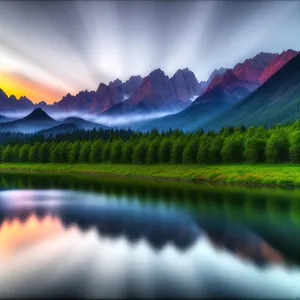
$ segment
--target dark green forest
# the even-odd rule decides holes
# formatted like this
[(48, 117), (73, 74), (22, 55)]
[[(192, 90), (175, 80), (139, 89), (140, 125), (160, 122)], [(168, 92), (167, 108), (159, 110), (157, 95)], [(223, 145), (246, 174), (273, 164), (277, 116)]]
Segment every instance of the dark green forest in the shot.
[(241, 126), (235, 128), (231, 127), (222, 128), (218, 133), (212, 131), (205, 133), (201, 130), (193, 133), (187, 133), (177, 130), (169, 130), (165, 132), (159, 132), (155, 129), (148, 133), (135, 132), (131, 130), (98, 130), (86, 131), (82, 130), (46, 138), (40, 135), (2, 134), (1, 138), (6, 137), (6, 145), (3, 141), (0, 146), (0, 158), (2, 162), (78, 163), (104, 163), (147, 164), (172, 163), (179, 164), (197, 164), (238, 163), (242, 162), (257, 163), (268, 162), (266, 163), (300, 162), (300, 119), (292, 124), (282, 125), (276, 125), (268, 129), (262, 126), (245, 128)]

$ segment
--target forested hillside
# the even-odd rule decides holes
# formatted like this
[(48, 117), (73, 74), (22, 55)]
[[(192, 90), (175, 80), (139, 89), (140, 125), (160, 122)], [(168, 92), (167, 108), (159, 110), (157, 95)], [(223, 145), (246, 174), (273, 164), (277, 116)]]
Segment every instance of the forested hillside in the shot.
[(50, 162), (57, 163), (105, 163), (150, 164), (168, 163), (199, 164), (229, 163), (242, 162), (256, 163), (261, 162), (276, 163), (287, 162), (300, 163), (300, 119), (293, 124), (283, 125), (276, 125), (268, 130), (264, 126), (256, 127), (229, 127), (221, 129), (219, 133), (211, 132), (205, 133), (201, 131), (193, 133), (187, 133), (177, 130), (171, 130), (160, 133), (155, 129), (148, 133), (134, 132), (130, 130), (107, 130), (79, 131), (74, 133), (60, 135), (53, 138), (46, 138), (36, 135), (23, 137), (23, 140), (13, 138), (6, 146), (0, 145), (0, 158), (2, 162), (37, 162), (46, 163)]

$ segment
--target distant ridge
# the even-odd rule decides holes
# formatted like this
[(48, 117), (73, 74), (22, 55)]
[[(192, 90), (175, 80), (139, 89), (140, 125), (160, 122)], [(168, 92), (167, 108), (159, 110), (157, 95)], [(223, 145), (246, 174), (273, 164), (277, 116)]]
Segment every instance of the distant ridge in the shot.
[(0, 132), (15, 132), (32, 133), (52, 127), (58, 124), (58, 123), (40, 108), (36, 108), (29, 114), (23, 118), (8, 122), (0, 124)]
[(272, 76), (254, 92), (222, 114), (203, 125), (205, 130), (217, 130), (222, 127), (243, 125), (248, 126), (252, 125), (257, 126), (262, 125), (267, 126), (271, 126), (277, 123), (283, 123), (293, 121), (300, 119), (300, 54), (298, 54), (281, 68), (279, 71)]
[[(57, 113), (69, 115), (84, 115), (91, 114), (95, 117), (100, 115), (104, 117), (127, 116), (129, 121), (131, 116), (144, 114), (150, 117), (150, 114), (157, 115), (170, 114), (166, 117), (131, 125), (149, 129), (156, 127), (163, 129), (169, 127), (190, 130), (194, 130), (209, 122), (217, 115), (221, 114), (235, 104), (248, 96), (265, 83), (284, 67), (287, 63), (300, 52), (289, 49), (279, 54), (262, 52), (237, 64), (231, 69), (220, 68), (213, 71), (207, 81), (198, 82), (193, 72), (187, 68), (177, 70), (174, 75), (169, 77), (159, 68), (151, 72), (143, 78), (139, 75), (130, 77), (126, 82), (116, 79), (107, 84), (101, 83), (95, 91), (81, 91), (75, 95), (68, 93), (59, 101), (51, 105), (44, 102), (35, 105), (27, 98), (23, 96), (18, 99), (14, 96), (7, 96), (4, 91), (0, 89), (0, 114), (6, 115), (16, 113), (29, 114), (22, 119), (14, 121), (0, 117), (1, 130), (22, 130), (22, 124), (27, 123), (23, 130), (45, 130), (60, 124), (47, 114), (53, 115)], [(79, 119), (71, 121), (79, 128), (93, 128), (95, 123)], [(282, 116), (282, 121), (289, 118)], [(96, 124), (98, 128), (105, 125)], [(278, 81), (277, 86), (283, 83)], [(256, 107), (255, 102), (252, 107)], [(130, 122), (126, 126), (131, 126)]]
[(44, 110), (40, 108), (36, 108), (28, 115), (22, 119), (20, 120), (27, 121), (56, 121), (48, 115)]

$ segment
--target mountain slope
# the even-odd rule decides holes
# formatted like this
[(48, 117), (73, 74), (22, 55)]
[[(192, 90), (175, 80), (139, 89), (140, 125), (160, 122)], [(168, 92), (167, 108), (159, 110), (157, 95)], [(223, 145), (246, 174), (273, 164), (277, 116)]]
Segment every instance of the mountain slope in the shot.
[(110, 128), (101, 124), (91, 122), (77, 117), (68, 117), (70, 118), (66, 118), (62, 123), (67, 124), (73, 124), (75, 125), (77, 129), (91, 130), (95, 129), (94, 128), (98, 130), (98, 129), (103, 128), (103, 129), (107, 129)]
[(38, 131), (38, 134), (43, 135), (46, 137), (53, 136), (55, 136), (59, 134), (68, 133), (78, 130), (78, 128), (75, 124), (71, 123), (65, 123), (54, 126), (48, 129), (43, 129), (45, 130)]
[(0, 132), (13, 132), (34, 133), (39, 132), (46, 135), (55, 134), (77, 130), (77, 129), (90, 130), (103, 128), (104, 129), (108, 129), (109, 127), (96, 123), (90, 122), (86, 120), (80, 118), (74, 117), (70, 117), (61, 122), (57, 121), (52, 118), (45, 112), (41, 108), (37, 108), (28, 115), (23, 118), (13, 121), (2, 123), (0, 123)]
[(0, 124), (3, 123), (7, 122), (12, 121), (11, 119), (6, 117), (2, 115), (0, 115)]
[(8, 97), (5, 92), (1, 89), (0, 90), (0, 111), (3, 112), (8, 112), (25, 111), (33, 108), (34, 106), (34, 104), (27, 98), (23, 96), (18, 99), (14, 96), (12, 96)]
[(217, 130), (222, 127), (243, 125), (248, 126), (252, 125), (257, 126), (262, 125), (271, 126), (277, 123), (283, 123), (289, 121), (294, 121), (300, 118), (300, 54), (298, 54), (285, 65), (276, 73), (267, 80), (266, 82), (250, 95), (227, 111), (218, 117), (204, 125), (204, 129), (209, 130)]
[(16, 132), (31, 133), (35, 132), (55, 126), (59, 123), (53, 119), (41, 109), (37, 108), (25, 117), (17, 120), (0, 124), (0, 132)]
[(261, 74), (259, 79), (261, 83), (263, 83), (274, 74), (281, 68), (289, 61), (299, 53), (299, 52), (292, 50), (288, 49), (290, 50), (284, 51), (280, 54), (278, 55), (277, 53), (276, 56), (274, 58), (268, 65)]
[(194, 100), (195, 96), (197, 98), (201, 93), (202, 91), (201, 86), (197, 80), (195, 74), (187, 68), (182, 70), (180, 68), (170, 79), (175, 91), (176, 97), (178, 99), (184, 102), (189, 102), (189, 100)]
[[(153, 112), (170, 111), (174, 112), (182, 109), (186, 107), (191, 103), (190, 98), (186, 99), (184, 95), (180, 100), (177, 95), (171, 80), (160, 68), (151, 72), (148, 76), (144, 78), (142, 83), (135, 91), (129, 99), (117, 104), (109, 109), (105, 111), (104, 115), (109, 115), (136, 114)], [(186, 89), (186, 84), (184, 81), (185, 87)]]
[(155, 127), (161, 130), (166, 130), (170, 128), (176, 129), (177, 128), (187, 131), (192, 131), (198, 128), (209, 120), (237, 102), (241, 99), (250, 94), (253, 88), (253, 84), (245, 81), (240, 80), (233, 74), (232, 70), (228, 70), (222, 75), (224, 79), (195, 100), (189, 107), (175, 114), (133, 125), (132, 129), (149, 130)]
[(252, 58), (246, 59), (243, 63), (239, 63), (234, 66), (233, 71), (236, 76), (241, 80), (257, 83), (260, 83), (259, 79), (264, 70), (272, 61), (277, 55), (278, 54), (262, 52)]

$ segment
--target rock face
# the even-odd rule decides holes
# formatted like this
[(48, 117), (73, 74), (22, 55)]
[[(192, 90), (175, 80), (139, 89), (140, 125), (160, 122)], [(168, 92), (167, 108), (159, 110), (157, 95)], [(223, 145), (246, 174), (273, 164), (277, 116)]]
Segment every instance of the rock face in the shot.
[(123, 101), (132, 95), (133, 91), (139, 86), (142, 80), (142, 76), (132, 76), (127, 82), (123, 83), (118, 79), (109, 83), (108, 85), (101, 83), (96, 91), (84, 91), (80, 92), (76, 95), (72, 95), (68, 94), (62, 98), (62, 100), (54, 104), (51, 110), (57, 110), (60, 112), (78, 112), (95, 114), (99, 114), (103, 112), (117, 104)]
[(188, 69), (187, 68), (182, 70), (181, 69), (176, 72), (171, 79), (175, 92), (176, 96), (176, 98), (184, 102), (186, 102), (200, 95), (202, 91), (201, 86), (197, 80), (194, 73)]
[(248, 59), (247, 59), (242, 63), (238, 63), (233, 69), (234, 74), (241, 80), (247, 81), (255, 83), (259, 83), (260, 81), (259, 79), (263, 71), (276, 56), (276, 54), (270, 53), (261, 52), (252, 58)]
[(208, 130), (217, 130), (222, 127), (243, 125), (248, 126), (252, 125), (257, 126), (263, 125), (268, 127), (277, 124), (283, 124), (287, 122), (294, 122), (300, 118), (299, 105), (300, 107), (300, 53), (293, 58), (274, 74), (254, 92), (240, 102), (225, 113), (207, 123), (204, 128)]
[(124, 97), (124, 100), (128, 99), (141, 84), (143, 80), (143, 78), (142, 77), (138, 75), (139, 76), (131, 76), (123, 85), (122, 89)]
[(90, 92), (86, 91), (81, 91), (76, 95), (72, 95), (68, 93), (68, 94), (61, 99), (61, 101), (54, 103), (52, 108), (50, 109), (55, 110), (61, 112), (71, 112), (76, 111), (87, 112), (89, 109), (91, 102), (92, 102)]
[(176, 99), (177, 97), (173, 86), (169, 78), (160, 68), (151, 72), (143, 81), (139, 88), (135, 91), (130, 99), (129, 99), (132, 104), (136, 104), (143, 101), (155, 106), (158, 102), (165, 107), (171, 106), (170, 99)]
[(191, 103), (190, 99), (199, 93), (199, 85), (193, 73), (187, 69), (178, 71), (171, 79), (160, 69), (156, 69), (144, 78), (142, 82), (129, 99), (112, 107), (105, 112), (106, 115), (112, 115), (131, 113), (164, 112), (165, 111), (176, 112), (186, 107)]
[(207, 82), (208, 84), (203, 95), (217, 87), (226, 93), (226, 98), (231, 100), (232, 103), (236, 102), (244, 97), (248, 96), (248, 95), (259, 87), (267, 76), (271, 76), (279, 70), (279, 66), (283, 66), (288, 60), (294, 56), (297, 52), (291, 50), (280, 54), (277, 54), (262, 52), (253, 57), (254, 58), (247, 59), (242, 63), (236, 64), (233, 69), (224, 69), (224, 68), (214, 71)]
[(14, 96), (12, 96), (8, 97), (3, 90), (0, 89), (0, 111), (3, 112), (14, 112), (22, 110), (29, 110), (33, 108), (35, 106), (34, 105), (29, 99), (24, 96), (23, 96), (18, 99)]
[(0, 113), (23, 111), (30, 111), (36, 107), (41, 108), (48, 112), (95, 114), (116, 114), (162, 112), (177, 112), (189, 106), (194, 100), (217, 87), (226, 94), (226, 99), (230, 99), (234, 102), (252, 92), (280, 69), (299, 52), (292, 50), (288, 50), (278, 54), (262, 52), (251, 58), (247, 59), (243, 62), (237, 64), (231, 69), (220, 68), (213, 71), (207, 81), (198, 82), (193, 72), (188, 69), (180, 69), (170, 78), (160, 69), (152, 71), (149, 75), (144, 78), (140, 76), (131, 76), (125, 83), (118, 79), (112, 81), (108, 84), (101, 83), (96, 91), (82, 91), (75, 95), (67, 94), (59, 101), (52, 105), (48, 105), (44, 102), (34, 105), (28, 98), (24, 97), (18, 99), (14, 96), (9, 97), (0, 89)]
[(219, 69), (215, 69), (209, 77), (207, 81), (208, 84), (210, 84), (214, 77), (218, 75), (221, 75), (225, 73), (227, 69), (222, 67)]
[(245, 93), (247, 90), (249, 94), (259, 86), (259, 84), (254, 82), (239, 79), (235, 74), (233, 70), (229, 69), (227, 69), (224, 73), (213, 78), (213, 79), (207, 88), (205, 92), (208, 92), (212, 90), (217, 87), (225, 91), (230, 94), (229, 91), (232, 91), (233, 95), (233, 97), (237, 90), (238, 89), (245, 89)]
[(96, 92), (91, 92), (90, 95), (91, 102), (88, 111), (88, 113), (92, 113), (98, 114), (108, 109), (123, 100), (122, 89), (122, 82), (119, 80), (115, 80), (117, 81), (111, 82), (110, 81), (109, 85), (106, 85), (102, 83), (99, 86)]
[(292, 50), (286, 50), (288, 51), (283, 51), (280, 55), (276, 54), (274, 58), (273, 59), (264, 70), (260, 76), (259, 80), (261, 84), (265, 82), (267, 80), (280, 69), (289, 61), (299, 53), (299, 52)]

